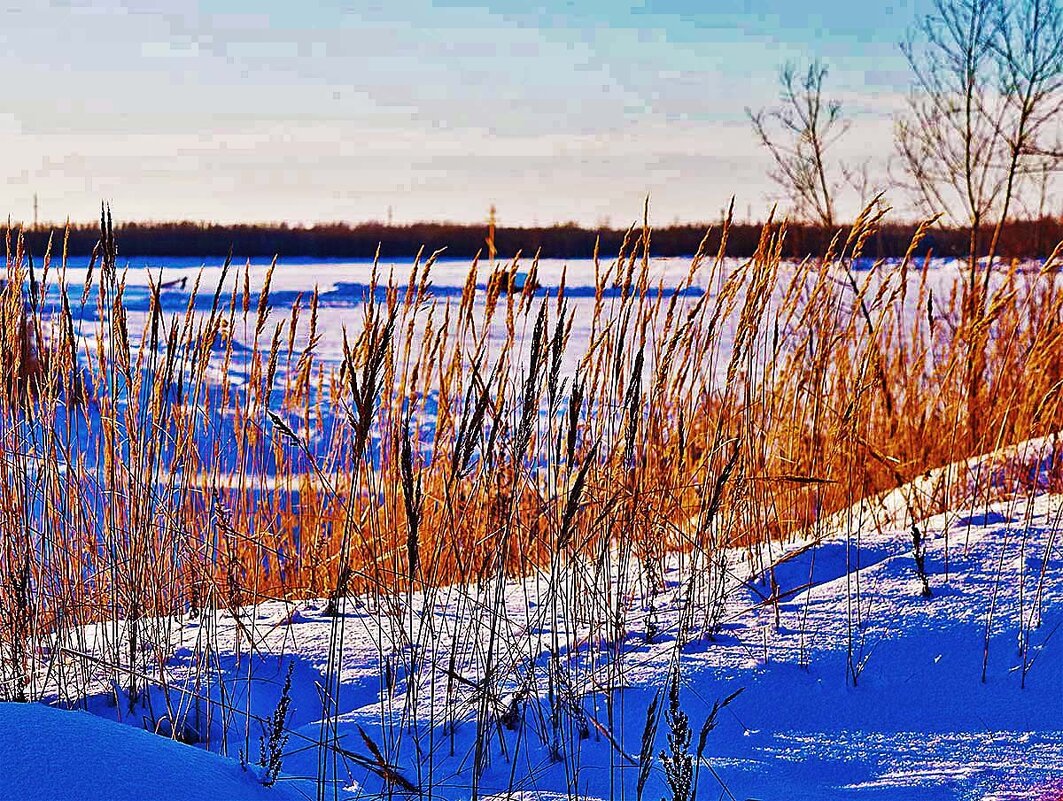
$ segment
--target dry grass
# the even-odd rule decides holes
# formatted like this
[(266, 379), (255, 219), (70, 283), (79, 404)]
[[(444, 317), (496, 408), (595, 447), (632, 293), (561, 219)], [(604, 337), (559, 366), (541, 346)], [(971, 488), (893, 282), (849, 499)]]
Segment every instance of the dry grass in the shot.
[[(77, 651), (80, 625), (123, 620), (102, 660), (135, 699), (147, 678), (136, 670), (145, 643), (163, 643), (169, 617), (281, 598), (331, 597), (337, 610), (348, 593), (393, 598), (459, 583), (501, 590), (502, 579), (544, 569), (554, 589), (578, 597), (605, 563), (658, 563), (670, 551), (689, 553), (692, 608), (709, 608), (719, 591), (715, 554), (805, 531), (832, 513), (951, 461), (1063, 429), (1063, 299), (1052, 258), (1039, 272), (1001, 271), (983, 317), (968, 319), (963, 285), (944, 298), (929, 292), (929, 264), (910, 257), (857, 275), (849, 267), (880, 220), (867, 214), (821, 258), (794, 265), (780, 259), (786, 226), (767, 225), (755, 256), (733, 270), (726, 259), (726, 227), (719, 253), (697, 253), (681, 286), (665, 291), (651, 282), (649, 228), (633, 229), (615, 261), (595, 261), (596, 294), (586, 352), (570, 353), (572, 312), (564, 292), (536, 293), (534, 263), (524, 291), (503, 292), (493, 280), (485, 301), (474, 288), (496, 268), (474, 262), (464, 294), (452, 303), (432, 297), (433, 257), (417, 260), (405, 282), (375, 273), (359, 326), (347, 332), (343, 364), (320, 364), (317, 292), (286, 310), (270, 309), (269, 287), (252, 294), (247, 270), (229, 264), (206, 312), (197, 308), (198, 282), (185, 314), (164, 314), (158, 286), (142, 332), (129, 332), (116, 246), (106, 217), (91, 272), (95, 290), (70, 298), (63, 255), (33, 266), (17, 234), (9, 234), (6, 284), (0, 296), (2, 394), (0, 401), (0, 697), (39, 697), (38, 677), (63, 668), (55, 653)], [(246, 387), (209, 380), (212, 352), (231, 364), (238, 339), (253, 345)], [(74, 308), (95, 301), (100, 322), (93, 338), (76, 337)], [(335, 713), (343, 617), (339, 616), (324, 719)], [(586, 604), (600, 603), (603, 627), (619, 601), (588, 592)], [(38, 301), (50, 287), (61, 300), (47, 311)], [(485, 728), (491, 713), (485, 694), (478, 718)], [(502, 670), (489, 647), (485, 673)], [(713, 289), (700, 297), (682, 293), (698, 284)], [(509, 332), (501, 343), (489, 336), (493, 325)], [(579, 369), (567, 376), (561, 366), (574, 358)], [(417, 433), (435, 412), (430, 435)]]
[[(950, 461), (1060, 429), (1060, 294), (1051, 261), (1039, 274), (1003, 273), (984, 319), (962, 319), (962, 286), (945, 299), (930, 296), (925, 265), (906, 259), (857, 278), (847, 267), (878, 220), (865, 218), (823, 258), (793, 266), (778, 258), (785, 227), (766, 226), (758, 254), (735, 271), (725, 271), (723, 253), (695, 256), (685, 285), (667, 293), (649, 283), (649, 230), (634, 231), (617, 261), (598, 268), (592, 337), (575, 376), (560, 377), (572, 319), (563, 294), (500, 293), (493, 282), (484, 307), (474, 303), (476, 263), (456, 308), (431, 295), (432, 258), (415, 264), (405, 286), (392, 280), (371, 295), (339, 369), (315, 362), (317, 293), (277, 322), (268, 287), (253, 297), (240, 270), (226, 265), (234, 289), (213, 295), (210, 314), (163, 315), (157, 287), (139, 348), (131, 348), (114, 245), (106, 222), (94, 268), (100, 330), (93, 340), (75, 340), (63, 266), (33, 269), (17, 241), (10, 245), (3, 314), (4, 538), (8, 574), (28, 562), (34, 588), (48, 587), (85, 621), (109, 607), (126, 615), (172, 611), (216, 593), (233, 601), (265, 596), (327, 596), (345, 571), (348, 590), (442, 584), (524, 573), (565, 553), (594, 552), (622, 540), (641, 555), (673, 549), (730, 547), (803, 529), (817, 519)], [(247, 389), (209, 383), (205, 369), (218, 342), (229, 364), (235, 338), (242, 331), (255, 343)], [(34, 303), (51, 280), (59, 283), (62, 308), (49, 318)], [(678, 294), (704, 275), (717, 291), (692, 302)], [(429, 398), (439, 410), (428, 442), (416, 434)], [(127, 587), (111, 561), (152, 570)], [(501, 346), (488, 340), (491, 324), (503, 318), (511, 336)], [(219, 420), (231, 421), (233, 441), (204, 436)], [(89, 403), (99, 410), (94, 431), (83, 411)], [(727, 465), (731, 480), (717, 486)]]

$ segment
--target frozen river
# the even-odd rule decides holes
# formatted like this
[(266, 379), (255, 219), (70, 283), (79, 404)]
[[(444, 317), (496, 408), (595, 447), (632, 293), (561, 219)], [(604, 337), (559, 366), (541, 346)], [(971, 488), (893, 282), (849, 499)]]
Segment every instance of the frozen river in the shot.
[[(371, 261), (327, 261), (279, 260), (271, 278), (269, 301), (272, 315), (260, 338), (271, 337), (275, 324), (290, 317), (293, 304), (302, 306), (296, 344), (305, 346), (310, 297), (316, 288), (319, 293), (316, 358), (332, 365), (342, 360), (343, 331), (357, 332), (363, 323), (363, 307), (371, 291), (373, 265)], [(222, 259), (148, 258), (124, 257), (118, 267), (126, 270), (124, 295), (129, 331), (134, 347), (144, 329), (150, 307), (150, 283), (160, 281), (168, 285), (161, 294), (164, 311), (170, 315), (185, 314), (191, 302), (193, 316), (206, 319), (223, 276)], [(616, 284), (618, 274), (628, 269), (626, 264), (618, 269), (614, 260), (601, 259), (598, 268), (589, 260), (543, 260), (537, 264), (538, 287), (535, 298), (555, 298), (563, 279), (568, 311), (574, 316), (563, 373), (572, 373), (591, 336), (597, 283), (601, 284), (602, 317), (608, 318), (612, 307), (618, 305), (623, 291)], [(708, 294), (710, 303), (727, 277), (745, 261), (730, 258), (716, 269), (712, 259), (705, 259), (686, 286), (692, 260), (685, 258), (652, 259), (649, 266), (650, 295), (663, 292), (666, 298), (679, 289), (679, 309), (690, 308)], [(255, 335), (254, 314), (271, 264), (266, 259), (233, 264), (220, 287), (221, 305), (227, 306), (235, 289), (238, 321), (232, 332), (238, 344), (251, 349)], [(430, 296), (435, 300), (437, 325), (448, 305), (456, 310), (470, 275), (470, 260), (438, 260), (430, 271)], [(80, 305), (87, 272), (81, 262), (72, 261), (66, 275), (72, 310), (83, 335), (94, 336), (99, 319), (94, 292), (98, 269), (86, 304)], [(962, 262), (940, 260), (932, 263), (926, 281), (937, 299), (946, 298), (966, 268)], [(379, 262), (379, 283), (386, 284), (389, 278), (404, 289), (414, 264), (412, 260)], [(877, 265), (866, 259), (853, 265), (853, 276), (859, 285), (891, 270), (892, 261)], [(492, 269), (481, 262), (477, 272), (475, 306), (483, 310), (487, 300), (486, 284)], [(491, 339), (506, 336), (505, 314), (494, 315)], [(853, 297), (848, 275), (838, 267), (836, 277), (842, 296)], [(920, 272), (915, 268), (907, 275), (913, 291), (905, 293), (910, 301), (916, 298)], [(245, 286), (250, 292), (249, 322), (245, 325), (240, 307)], [(517, 337), (532, 324), (534, 312), (517, 324)], [(728, 350), (729, 325), (721, 328), (721, 349)], [(517, 268), (522, 275), (531, 271), (531, 260), (522, 261)], [(58, 298), (52, 270), (50, 300)], [(422, 304), (425, 315), (432, 304)], [(789, 264), (782, 271), (796, 269)]]

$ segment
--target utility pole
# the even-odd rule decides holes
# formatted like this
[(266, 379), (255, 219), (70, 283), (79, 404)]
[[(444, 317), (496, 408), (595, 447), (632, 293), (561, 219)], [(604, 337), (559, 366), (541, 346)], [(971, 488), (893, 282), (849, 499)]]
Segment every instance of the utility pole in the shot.
[(38, 197), (37, 193), (34, 193), (33, 198), (33, 227), (36, 231), (39, 225), (38, 208)]

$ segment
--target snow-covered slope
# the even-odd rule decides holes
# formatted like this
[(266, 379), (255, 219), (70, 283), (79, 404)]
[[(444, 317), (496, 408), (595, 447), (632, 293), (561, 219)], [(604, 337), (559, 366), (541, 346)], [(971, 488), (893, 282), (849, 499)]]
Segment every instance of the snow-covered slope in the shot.
[(194, 798), (239, 801), (287, 801), (305, 797), (291, 782), (281, 782), (269, 789), (263, 786), (255, 769), (244, 769), (232, 760), (143, 731), (80, 712), (53, 709), (39, 704), (0, 703), (0, 729), (5, 735), (0, 754), (0, 798), (30, 801), (76, 801), (92, 799), (103, 801)]
[[(540, 798), (576, 786), (581, 797), (635, 799), (647, 708), (657, 696), (666, 707), (668, 679), (678, 659), (681, 707), (689, 714), (697, 748), (699, 730), (713, 703), (741, 689), (706, 735), (698, 797), (778, 799), (978, 799), (1059, 798), (1063, 782), (1063, 495), (1013, 495), (916, 521), (924, 546), (929, 598), (916, 569), (910, 519), (894, 528), (861, 525), (858, 509), (828, 537), (776, 549), (767, 571), (745, 550), (694, 566), (688, 553), (653, 569), (614, 552), (506, 584), (447, 588), (435, 594), (350, 599), (343, 617), (326, 616), (323, 602), (266, 604), (229, 616), (175, 622), (167, 674), (172, 708), (182, 710), (184, 727), (217, 746), (225, 739), (230, 754), (259, 738), (291, 664), (290, 738), (283, 766), (288, 777), (318, 776), (322, 687), (328, 686), (329, 652), (341, 630), (336, 773), (348, 796), (374, 794), (386, 788), (433, 788), (434, 798), (468, 799), (475, 773), (481, 797), (512, 792)], [(4, 749), (0, 789), (10, 797), (21, 781), (42, 780), (38, 765), (82, 765), (78, 742), (116, 743), (114, 724), (56, 710), (7, 706), (0, 713), (5, 730), (32, 733), (16, 750)], [(130, 781), (145, 781), (157, 770), (201, 778), (178, 781), (163, 797), (226, 797), (226, 791), (206, 792), (204, 782), (232, 781), (232, 791), (278, 797), (286, 788), (263, 791), (235, 763), (137, 732), (117, 763)], [(644, 798), (671, 797), (659, 753), (667, 747), (668, 719), (660, 718)], [(232, 714), (207, 718), (192, 693), (226, 699)], [(114, 688), (87, 699), (91, 711), (115, 717)], [(204, 642), (225, 684), (203, 684)], [(101, 780), (93, 771), (64, 767), (72, 785)], [(167, 707), (158, 688), (140, 702), (157, 710)], [(123, 720), (139, 725), (145, 717), (123, 713)]]

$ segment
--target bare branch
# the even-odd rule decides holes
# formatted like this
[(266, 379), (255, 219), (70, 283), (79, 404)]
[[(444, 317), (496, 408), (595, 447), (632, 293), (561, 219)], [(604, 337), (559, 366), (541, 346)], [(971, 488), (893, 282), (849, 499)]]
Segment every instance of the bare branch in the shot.
[(754, 112), (747, 108), (747, 114), (761, 143), (771, 154), (774, 165), (768, 176), (790, 197), (797, 214), (811, 218), (828, 227), (835, 225), (835, 196), (840, 184), (830, 178), (827, 162), (827, 152), (848, 129), (848, 124), (842, 117), (842, 108), (839, 101), (824, 99), (823, 86), (829, 68), (819, 60), (811, 63), (804, 75), (800, 77), (795, 63), (787, 63), (780, 69), (780, 104), (773, 109)]

